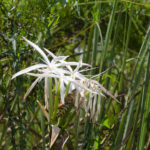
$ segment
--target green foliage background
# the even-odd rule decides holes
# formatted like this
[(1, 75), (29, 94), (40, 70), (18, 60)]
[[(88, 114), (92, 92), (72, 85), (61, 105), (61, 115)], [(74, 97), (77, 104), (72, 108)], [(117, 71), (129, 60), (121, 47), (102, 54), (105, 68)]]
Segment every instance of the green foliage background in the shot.
[(90, 72), (90, 74), (100, 73), (110, 67), (113, 67), (98, 80), (118, 98), (121, 104), (118, 104), (108, 97), (102, 100), (101, 111), (98, 122), (94, 123), (87, 117), (83, 117), (82, 110), (75, 114), (73, 120), (66, 125), (62, 135), (60, 137), (60, 143), (56, 142), (52, 149), (60, 149), (63, 143), (62, 139), (67, 137), (66, 133), (69, 133), (69, 140), (65, 145), (64, 149), (98, 149), (115, 150), (119, 149), (126, 150), (139, 149), (137, 150), (150, 149), (150, 125), (149, 121), (150, 115), (150, 88), (149, 77), (150, 66), (149, 68), (150, 58), (150, 4), (150, 0), (132, 0), (128, 1), (124, 0), (70, 0), (10, 0), (1, 0), (0, 3), (0, 87), (0, 145), (1, 149), (46, 149), (47, 144), (51, 139), (45, 137), (49, 131), (48, 127), (48, 123), (44, 117), (37, 103), (37, 99), (44, 105), (43, 83), (38, 84), (28, 98), (26, 102), (23, 102), (23, 97), (29, 86), (33, 82), (33, 78), (26, 76), (21, 76), (14, 80), (11, 80), (12, 75), (18, 71), (32, 65), (36, 61), (40, 61), (39, 55), (32, 50), (22, 39), (23, 36), (32, 41), (41, 47), (45, 47), (53, 52), (57, 55), (70, 55), (69, 60), (73, 60), (78, 61), (81, 54), (84, 61), (98, 68)]

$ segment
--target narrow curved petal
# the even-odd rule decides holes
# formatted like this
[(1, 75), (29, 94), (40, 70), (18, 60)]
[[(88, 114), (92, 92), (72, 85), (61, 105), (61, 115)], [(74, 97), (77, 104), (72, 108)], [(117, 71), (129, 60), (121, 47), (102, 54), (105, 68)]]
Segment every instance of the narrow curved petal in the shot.
[(27, 97), (35, 86), (39, 81), (41, 81), (42, 78), (40, 77), (38, 77), (31, 85), (27, 91), (24, 96), (24, 99), (25, 101)]
[(52, 62), (56, 61), (54, 62), (59, 61), (63, 61), (70, 56), (55, 56), (52, 52), (45, 48), (44, 49), (50, 56), (54, 58), (52, 61)]
[(44, 48), (44, 49), (48, 54), (54, 58), (56, 57), (58, 56), (56, 56), (50, 51), (48, 49)]
[[(65, 65), (75, 66), (79, 65), (79, 62), (64, 62), (66, 61), (62, 62), (62, 65), (67, 66)], [(91, 65), (84, 63), (82, 63), (82, 66), (87, 66), (91, 67)]]
[(60, 90), (61, 102), (64, 104), (65, 91), (65, 88), (64, 84), (63, 79), (60, 79), (61, 84), (60, 87), (61, 85)]
[(97, 94), (97, 92), (93, 91), (79, 82), (80, 81), (75, 80), (68, 76), (69, 77), (64, 76), (64, 79), (70, 81), (73, 85), (74, 83), (75, 87), (79, 87), (85, 90), (91, 92), (89, 93)]
[(29, 72), (35, 70), (39, 68), (44, 68), (45, 67), (46, 69), (47, 65), (43, 64), (38, 64), (33, 66), (32, 66), (22, 70), (13, 75), (12, 79), (13, 79), (18, 76)]
[(40, 74), (36, 73), (38, 74), (34, 73), (27, 73), (28, 75), (38, 77), (43, 77), (43, 78), (47, 77), (58, 78), (59, 80), (60, 76), (59, 75), (51, 74), (44, 73)]
[(50, 60), (49, 62), (48, 58), (44, 52), (38, 47), (40, 46), (38, 46), (32, 42), (28, 40), (24, 37), (23, 38), (24, 40), (36, 50), (38, 51), (47, 63), (49, 66), (50, 64)]

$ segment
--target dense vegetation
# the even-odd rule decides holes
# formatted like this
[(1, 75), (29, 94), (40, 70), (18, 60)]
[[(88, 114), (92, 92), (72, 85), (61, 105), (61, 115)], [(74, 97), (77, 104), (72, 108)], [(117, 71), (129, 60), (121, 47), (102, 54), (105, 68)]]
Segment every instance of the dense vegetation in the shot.
[[(149, 121), (150, 117), (150, 72), (150, 4), (149, 0), (74, 0), (0, 0), (0, 85), (0, 149), (12, 150), (33, 149), (47, 149), (51, 146), (52, 150), (63, 149), (67, 150), (76, 149), (74, 150), (84, 149), (88, 150), (93, 149), (115, 150), (150, 149), (150, 125)], [(54, 80), (50, 78), (49, 100), (50, 108), (47, 108), (44, 100), (44, 79), (37, 84), (25, 100), (23, 100), (25, 93), (35, 79), (35, 77), (24, 75), (18, 77), (12, 80), (12, 76), (17, 72), (35, 64), (35, 62), (42, 62), (39, 54), (22, 39), (24, 37), (38, 45), (41, 49), (46, 48), (57, 56), (68, 56), (67, 61), (79, 62), (82, 55), (83, 62), (90, 64), (94, 69), (84, 73), (84, 75), (93, 75), (98, 74), (104, 71), (102, 75), (94, 78), (105, 87), (108, 91), (103, 93), (105, 97), (101, 96), (100, 109), (100, 113), (96, 120), (85, 113), (84, 107), (76, 107), (72, 104), (65, 102), (66, 109), (64, 104), (60, 105), (61, 102), (59, 92), (59, 86), (56, 88), (54, 84)], [(106, 92), (110, 91), (119, 101), (117, 102)], [(53, 129), (56, 129), (56, 139), (52, 137)], [(71, 96), (65, 91), (67, 99)], [(84, 95), (88, 98), (88, 92)], [(64, 112), (59, 114), (62, 108)], [(89, 96), (88, 101), (91, 101)], [(59, 116), (59, 119), (55, 116)]]

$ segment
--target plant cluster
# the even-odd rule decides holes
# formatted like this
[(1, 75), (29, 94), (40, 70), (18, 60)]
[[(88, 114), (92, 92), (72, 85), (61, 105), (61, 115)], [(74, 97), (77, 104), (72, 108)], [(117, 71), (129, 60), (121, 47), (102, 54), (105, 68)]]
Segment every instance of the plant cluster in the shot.
[[(0, 86), (0, 149), (46, 149), (50, 148), (55, 150), (60, 149), (88, 150), (93, 149), (115, 150), (150, 149), (150, 125), (149, 121), (150, 113), (150, 86), (149, 79), (150, 53), (149, 49), (150, 43), (150, 23), (149, 25), (150, 4), (148, 0), (139, 0), (135, 1), (127, 0), (25, 0), (0, 0), (0, 7)], [(23, 38), (26, 42), (22, 41), (22, 36), (27, 38)]]

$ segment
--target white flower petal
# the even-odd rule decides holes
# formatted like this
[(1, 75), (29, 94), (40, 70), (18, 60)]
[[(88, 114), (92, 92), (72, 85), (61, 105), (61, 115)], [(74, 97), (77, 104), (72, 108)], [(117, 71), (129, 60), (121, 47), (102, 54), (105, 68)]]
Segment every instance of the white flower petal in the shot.
[(62, 62), (60, 63), (66, 62), (64, 60), (70, 56), (59, 56), (57, 57), (56, 57), (51, 61), (56, 62)]
[(40, 46), (38, 46), (32, 42), (28, 40), (24, 37), (23, 38), (24, 40), (36, 50), (38, 51), (47, 63), (49, 65), (50, 65), (50, 61), (48, 59), (46, 55), (39, 47)]
[(70, 72), (71, 74), (73, 71), (70, 65), (66, 65), (66, 67)]
[(99, 99), (98, 97), (97, 109), (96, 116), (96, 121), (98, 121), (98, 117), (100, 113), (101, 105), (101, 97), (102, 96), (98, 95)]
[(45, 48), (44, 49), (48, 54), (54, 58), (56, 57), (52, 52)]
[(80, 57), (80, 60), (77, 66), (74, 71), (75, 72), (77, 72), (82, 66), (82, 59)]
[(38, 64), (33, 66), (32, 66), (22, 70), (13, 75), (12, 79), (13, 79), (18, 76), (29, 72), (35, 70), (39, 68), (46, 68), (48, 66), (44, 64)]
[(52, 52), (45, 48), (44, 49), (49, 55), (53, 57), (53, 58), (52, 62), (63, 61), (70, 56), (55, 56)]
[(61, 102), (64, 104), (65, 91), (65, 87), (64, 84), (63, 79), (60, 79), (60, 90)]
[(49, 74), (45, 73), (41, 74), (36, 73), (38, 74), (34, 73), (27, 73), (28, 75), (38, 77), (49, 77), (56, 78), (60, 78), (60, 76), (53, 74)]
[(96, 107), (97, 99), (97, 95), (94, 95), (93, 105), (92, 114), (92, 118), (94, 121), (94, 116), (96, 112)]
[(46, 77), (45, 80), (44, 88), (45, 100), (45, 105), (48, 111), (49, 105), (49, 78)]
[(68, 76), (69, 77), (65, 76), (64, 75), (64, 79), (69, 81), (73, 84), (75, 84), (75, 87), (79, 87), (85, 90), (90, 92), (91, 93), (97, 94), (97, 92), (93, 91), (86, 86), (82, 84), (77, 80), (75, 80)]
[[(62, 62), (63, 66), (64, 65), (76, 66), (79, 65), (79, 62)], [(91, 67), (91, 65), (84, 63), (82, 63), (82, 66), (87, 66)]]
[(24, 101), (30, 93), (37, 83), (41, 81), (43, 79), (40, 77), (38, 77), (31, 85), (27, 91), (24, 96)]

